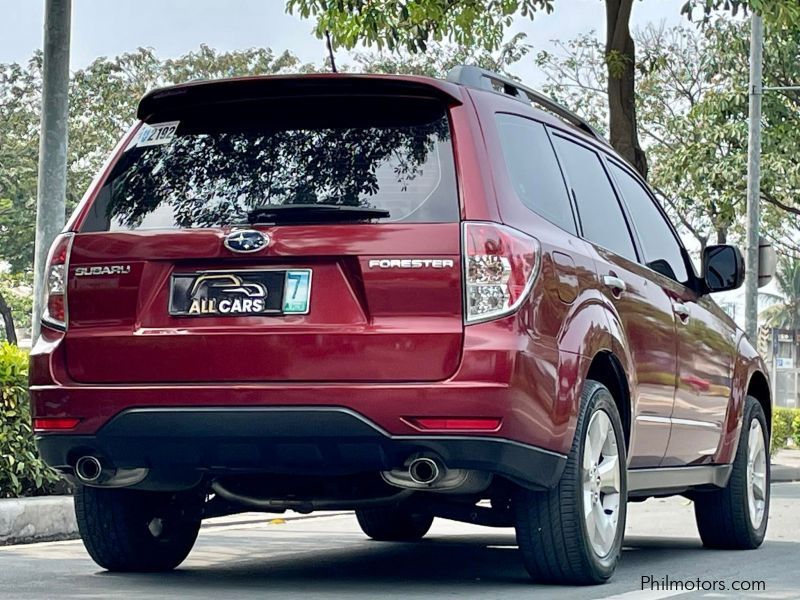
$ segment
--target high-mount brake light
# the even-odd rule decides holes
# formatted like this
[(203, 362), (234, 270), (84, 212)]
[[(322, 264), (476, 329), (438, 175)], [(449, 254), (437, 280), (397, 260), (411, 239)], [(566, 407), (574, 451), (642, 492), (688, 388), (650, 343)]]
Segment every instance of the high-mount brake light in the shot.
[(536, 239), (509, 227), (493, 223), (475, 222), (464, 222), (463, 227), (463, 244), (465, 271), (465, 319), (468, 324), (502, 317), (515, 311), (528, 295), (539, 269), (540, 261), (540, 245)]
[(71, 232), (59, 235), (54, 241), (49, 252), (43, 287), (42, 306), (43, 306), (42, 321), (45, 325), (59, 329), (66, 329), (68, 319), (67, 314), (67, 278), (72, 236)]

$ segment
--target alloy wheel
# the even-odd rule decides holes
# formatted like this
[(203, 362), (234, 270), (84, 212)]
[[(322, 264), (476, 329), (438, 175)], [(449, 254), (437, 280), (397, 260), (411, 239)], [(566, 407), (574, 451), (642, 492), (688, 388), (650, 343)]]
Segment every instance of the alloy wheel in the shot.
[(748, 436), (747, 459), (747, 485), (748, 505), (750, 520), (754, 529), (759, 529), (765, 513), (767, 488), (769, 484), (767, 477), (766, 451), (762, 426), (758, 419), (752, 419)]
[(584, 444), (582, 471), (583, 493), (583, 507), (586, 529), (593, 551), (600, 557), (606, 557), (612, 549), (617, 534), (621, 497), (621, 468), (617, 438), (611, 421), (606, 411), (600, 410), (592, 414)]

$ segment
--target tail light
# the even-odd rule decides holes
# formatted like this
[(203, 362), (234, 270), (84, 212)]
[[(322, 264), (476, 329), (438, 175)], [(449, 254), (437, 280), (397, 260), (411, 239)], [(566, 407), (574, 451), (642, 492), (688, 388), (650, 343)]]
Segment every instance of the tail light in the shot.
[(512, 313), (523, 302), (530, 290), (537, 274), (540, 262), (540, 246), (537, 240), (517, 230), (498, 224), (475, 222), (465, 222), (463, 226), (464, 243), (466, 322), (471, 323), (493, 319)]
[(54, 241), (50, 250), (43, 284), (42, 313), (42, 322), (46, 325), (60, 329), (66, 329), (67, 319), (67, 280), (69, 256), (72, 240), (72, 233), (65, 233), (58, 236)]

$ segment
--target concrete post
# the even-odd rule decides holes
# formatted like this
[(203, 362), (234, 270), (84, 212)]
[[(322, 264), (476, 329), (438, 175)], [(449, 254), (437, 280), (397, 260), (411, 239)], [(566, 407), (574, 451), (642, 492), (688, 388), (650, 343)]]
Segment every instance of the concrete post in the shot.
[(39, 335), (41, 314), (43, 309), (41, 300), (45, 265), (49, 248), (53, 240), (64, 226), (67, 158), (69, 66), (71, 15), (71, 0), (45, 0), (43, 85), (38, 174), (37, 207), (34, 264), (34, 302), (32, 326), (32, 335), (34, 342)]
[(747, 191), (747, 239), (745, 289), (745, 331), (754, 344), (757, 338), (758, 318), (758, 278), (759, 256), (759, 219), (760, 185), (761, 133), (762, 101), (762, 85), (763, 23), (760, 15), (753, 13), (751, 19), (750, 78), (749, 129)]

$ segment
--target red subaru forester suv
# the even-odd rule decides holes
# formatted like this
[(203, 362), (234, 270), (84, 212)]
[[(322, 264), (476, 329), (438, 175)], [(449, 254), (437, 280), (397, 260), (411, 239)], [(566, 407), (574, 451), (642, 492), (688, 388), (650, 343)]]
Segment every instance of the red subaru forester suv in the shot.
[(710, 548), (757, 548), (764, 538), (769, 508), (770, 393), (764, 364), (746, 337), (707, 295), (742, 284), (743, 256), (732, 246), (705, 247), (700, 276), (648, 186), (584, 121), (531, 89), (477, 67), (457, 67), (445, 81), (423, 77), (334, 75), (260, 77), (192, 83), (153, 91), (140, 100), (137, 124), (123, 140), (50, 250), (41, 334), (31, 354), (31, 391), (38, 448), (47, 463), (76, 483), (76, 509), (81, 535), (94, 561), (110, 571), (172, 570), (191, 552), (202, 519), (244, 511), (276, 512), (354, 509), (362, 530), (374, 540), (411, 541), (423, 538), (435, 517), (515, 529), (525, 566), (539, 582), (598, 583), (610, 578), (619, 560), (629, 500), (680, 494), (693, 500), (701, 539)]

